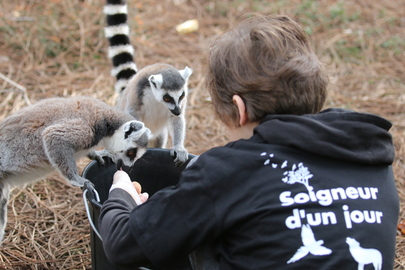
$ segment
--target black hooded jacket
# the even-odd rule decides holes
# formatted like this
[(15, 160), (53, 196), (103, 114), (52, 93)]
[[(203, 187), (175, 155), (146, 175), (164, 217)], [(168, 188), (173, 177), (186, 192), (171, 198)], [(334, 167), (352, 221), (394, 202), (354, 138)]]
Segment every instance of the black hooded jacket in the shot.
[[(315, 115), (294, 116), (290, 115), (270, 115), (264, 118), (250, 139), (237, 141), (208, 151), (184, 171), (178, 186), (164, 189), (154, 195), (144, 204), (119, 215), (110, 211), (117, 202), (118, 195), (110, 194), (111, 202), (107, 201), (101, 216), (101, 231), (110, 220), (125, 216), (125, 221), (117, 229), (124, 229), (131, 233), (126, 236), (155, 264), (164, 268), (177, 258), (188, 254), (200, 245), (207, 245), (212, 249), (221, 270), (234, 269), (356, 269), (361, 265), (378, 269), (393, 269), (396, 229), (399, 207), (399, 202), (391, 166), (395, 154), (391, 136), (388, 131), (392, 124), (378, 116), (337, 109), (329, 109)], [(125, 246), (125, 252), (131, 254), (131, 248)], [(104, 229), (106, 237), (111, 233)]]

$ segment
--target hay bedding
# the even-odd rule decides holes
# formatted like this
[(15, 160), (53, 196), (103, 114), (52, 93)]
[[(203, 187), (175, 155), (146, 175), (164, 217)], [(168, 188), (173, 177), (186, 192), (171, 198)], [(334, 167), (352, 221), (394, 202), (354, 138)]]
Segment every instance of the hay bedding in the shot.
[[(297, 19), (311, 33), (318, 56), (327, 65), (331, 76), (330, 95), (327, 105), (374, 113), (386, 117), (394, 123), (392, 130), (397, 156), (393, 166), (401, 202), (400, 220), (405, 219), (405, 109), (404, 50), (405, 2), (401, 0), (385, 1), (379, 4), (364, 0), (339, 2), (333, 1), (285, 1), (277, 3), (266, 1), (238, 1), (178, 0), (148, 1), (128, 0), (132, 33), (131, 39), (136, 48), (136, 61), (139, 67), (158, 62), (167, 62), (181, 69), (186, 65), (195, 69), (190, 81), (191, 92), (189, 98), (186, 146), (191, 153), (199, 154), (214, 146), (223, 145), (227, 140), (224, 128), (212, 115), (208, 95), (201, 84), (206, 64), (206, 54), (210, 39), (232, 25), (238, 16), (249, 11), (258, 11), (264, 14), (273, 13), (284, 13)], [(104, 18), (102, 11), (104, 0), (52, 0), (46, 1), (6, 0), (0, 2), (0, 73), (5, 76), (0, 80), (0, 119), (42, 98), (57, 96), (90, 95), (112, 104), (114, 100), (113, 87), (114, 79), (110, 77), (110, 60), (106, 58), (107, 43), (103, 34)], [(84, 209), (81, 190), (72, 187), (56, 174), (22, 189), (16, 188), (11, 195), (6, 236), (0, 252), (0, 269), (91, 269), (89, 226)], [(187, 35), (177, 35), (174, 26), (193, 17), (200, 21), (200, 30)], [(395, 269), (405, 269), (405, 237), (398, 233), (397, 244), (397, 255)], [(79, 163), (81, 169), (87, 164), (88, 159)]]

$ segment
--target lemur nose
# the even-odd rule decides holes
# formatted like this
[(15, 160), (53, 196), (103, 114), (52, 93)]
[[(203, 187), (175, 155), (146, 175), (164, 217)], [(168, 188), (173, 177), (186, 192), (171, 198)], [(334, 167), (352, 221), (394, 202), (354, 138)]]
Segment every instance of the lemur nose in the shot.
[(172, 110), (171, 111), (172, 113), (177, 116), (181, 114), (181, 111), (179, 107), (177, 106)]

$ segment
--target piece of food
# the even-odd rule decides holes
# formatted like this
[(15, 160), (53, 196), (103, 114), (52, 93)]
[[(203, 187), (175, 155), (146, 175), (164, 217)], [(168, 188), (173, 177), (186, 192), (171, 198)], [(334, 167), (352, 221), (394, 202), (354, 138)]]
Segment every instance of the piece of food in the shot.
[(142, 188), (140, 184), (138, 182), (134, 181), (132, 182), (138, 194), (140, 194), (142, 190)]
[(193, 20), (188, 20), (184, 22), (183, 23), (176, 26), (176, 31), (182, 34), (187, 34), (198, 30), (199, 26), (199, 23), (197, 19), (191, 19)]

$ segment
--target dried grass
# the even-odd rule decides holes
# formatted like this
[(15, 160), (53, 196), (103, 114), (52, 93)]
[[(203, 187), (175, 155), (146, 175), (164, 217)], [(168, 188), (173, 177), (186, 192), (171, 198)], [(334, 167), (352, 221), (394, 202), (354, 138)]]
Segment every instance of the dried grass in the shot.
[[(328, 67), (331, 78), (330, 94), (327, 105), (378, 114), (393, 122), (392, 132), (397, 155), (393, 166), (401, 202), (400, 219), (405, 219), (405, 78), (405, 38), (403, 30), (405, 25), (405, 2), (401, 0), (374, 2), (364, 0), (348, 1), (302, 1), (294, 0), (271, 3), (267, 1), (240, 1), (176, 0), (150, 1), (128, 0), (130, 6), (131, 38), (136, 48), (136, 60), (138, 67), (158, 62), (167, 62), (181, 69), (186, 65), (194, 69), (190, 84), (192, 91), (189, 98), (186, 147), (193, 153), (199, 154), (214, 146), (223, 145), (227, 140), (223, 126), (213, 117), (207, 93), (201, 84), (206, 64), (206, 54), (211, 38), (228, 28), (240, 15), (250, 11), (257, 11), (264, 14), (275, 13), (284, 13), (298, 20), (312, 36), (314, 45), (320, 58)], [(0, 73), (8, 79), (0, 79), (0, 119), (42, 98), (57, 96), (90, 95), (112, 104), (114, 100), (113, 79), (109, 74), (111, 65), (106, 56), (107, 43), (103, 34), (104, 19), (102, 12), (103, 0), (52, 0), (48, 1), (20, 0), (6, 0), (0, 2)], [(0, 269), (91, 269), (89, 226), (84, 209), (81, 190), (70, 186), (56, 175), (37, 183), (13, 191), (9, 209), (9, 220), (6, 230), (6, 238), (0, 252)], [(186, 35), (178, 35), (174, 29), (177, 24), (192, 18), (199, 19), (200, 29), (196, 32)], [(395, 269), (405, 269), (405, 236), (397, 235), (397, 253)], [(81, 169), (88, 161), (84, 159), (80, 164)]]

